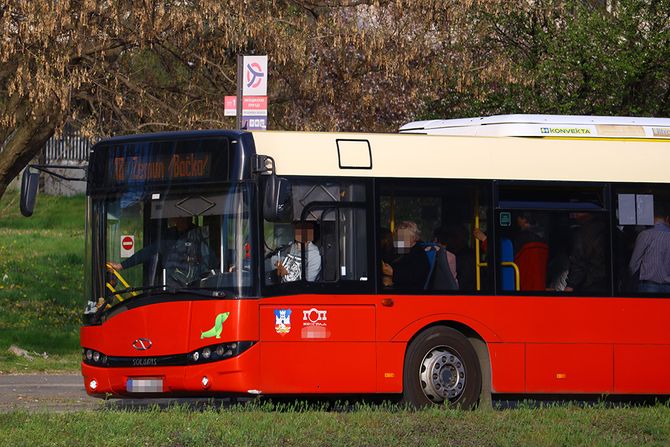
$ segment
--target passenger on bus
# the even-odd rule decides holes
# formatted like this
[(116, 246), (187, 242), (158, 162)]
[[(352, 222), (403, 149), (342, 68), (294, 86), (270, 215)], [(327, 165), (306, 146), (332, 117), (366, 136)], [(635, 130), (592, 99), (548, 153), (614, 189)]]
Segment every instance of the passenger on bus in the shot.
[(401, 256), (394, 263), (390, 264), (382, 261), (382, 271), (384, 276), (391, 279), (393, 287), (400, 289), (408, 289), (423, 290), (425, 286), (430, 271), (430, 267), (428, 258), (423, 247), (419, 245), (420, 241), (420, 232), (416, 223), (409, 221), (404, 221), (397, 224), (396, 233), (394, 239), (394, 245), (397, 251)]
[(634, 276), (639, 274), (639, 281), (637, 291), (645, 293), (670, 293), (670, 213), (665, 205), (656, 203), (655, 209), (654, 226), (641, 232), (637, 237), (629, 265), (630, 272)]
[(297, 281), (302, 278), (302, 245), (305, 244), (305, 255), (307, 259), (306, 268), (306, 280), (311, 282), (316, 280), (321, 270), (322, 259), (319, 250), (314, 243), (316, 226), (315, 222), (309, 221), (293, 221), (294, 237), (294, 241), (272, 258), (272, 262), (276, 269), (276, 274), (281, 282), (288, 282)]
[[(391, 265), (395, 262), (398, 257), (395, 251), (393, 233), (387, 228), (380, 228), (379, 233), (379, 250), (382, 263), (382, 268), (384, 263)], [(392, 275), (382, 275), (382, 280), (383, 286), (388, 287), (392, 286)]]
[(459, 290), (466, 291), (476, 291), (476, 257), (474, 249), (469, 244), (469, 231), (465, 224), (456, 224), (447, 228), (447, 245), (450, 251), (456, 255), (456, 266)]
[[(513, 260), (519, 270), (519, 291), (544, 291), (546, 287), (547, 266), (549, 250), (534, 214), (527, 212), (520, 212), (515, 216), (516, 230), (512, 238), (512, 244)], [(487, 249), (487, 235), (478, 228), (474, 228), (473, 235), (482, 242), (482, 249), (485, 253)]]
[(570, 254), (568, 274), (566, 282), (565, 292), (604, 292), (608, 290), (606, 256), (605, 249), (607, 245), (606, 238), (606, 224), (593, 213), (585, 212), (575, 212), (571, 216), (580, 225), (575, 232)]
[(436, 254), (436, 261), (432, 273), (430, 288), (434, 290), (458, 290), (458, 283), (457, 260), (456, 255), (450, 251), (449, 240), (449, 230), (445, 227), (439, 227), (434, 230), (434, 243), (438, 245), (443, 252)]
[(108, 265), (118, 271), (142, 264), (160, 261), (166, 272), (166, 285), (170, 287), (183, 287), (194, 281), (199, 279), (210, 270), (211, 260), (210, 251), (201, 228), (194, 225), (190, 216), (181, 216), (168, 219), (168, 227), (167, 234), (159, 243), (146, 246), (132, 256), (120, 263), (108, 262)]

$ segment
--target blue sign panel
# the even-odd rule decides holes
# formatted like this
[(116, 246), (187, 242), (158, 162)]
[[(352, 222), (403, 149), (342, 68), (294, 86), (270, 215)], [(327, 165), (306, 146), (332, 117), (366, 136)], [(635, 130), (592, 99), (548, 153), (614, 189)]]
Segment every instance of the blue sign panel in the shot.
[(242, 130), (267, 130), (267, 116), (243, 116), (242, 121)]

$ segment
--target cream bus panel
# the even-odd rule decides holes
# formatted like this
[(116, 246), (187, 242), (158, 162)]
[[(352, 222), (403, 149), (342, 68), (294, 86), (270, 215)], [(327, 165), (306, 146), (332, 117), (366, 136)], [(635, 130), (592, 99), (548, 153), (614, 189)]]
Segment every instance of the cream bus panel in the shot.
[[(548, 139), (544, 138), (448, 136), (403, 134), (304, 133), (300, 132), (256, 132), (254, 136), (257, 153), (271, 156), (275, 159), (277, 175), (403, 177), (426, 178), (581, 181), (650, 182), (664, 183), (670, 181), (670, 146), (668, 141)], [(340, 168), (337, 144), (337, 140), (368, 140), (373, 166), (369, 169)]]

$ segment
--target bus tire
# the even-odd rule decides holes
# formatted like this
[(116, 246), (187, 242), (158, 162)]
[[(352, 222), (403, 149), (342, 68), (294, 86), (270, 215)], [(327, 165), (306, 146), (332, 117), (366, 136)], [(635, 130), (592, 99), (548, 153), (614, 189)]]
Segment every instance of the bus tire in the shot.
[(436, 326), (428, 329), (418, 335), (409, 345), (406, 353), (403, 377), (403, 402), (418, 408), (429, 405), (447, 405), (454, 408), (471, 409), (477, 405), (482, 385), (481, 371), (476, 351), (464, 335), (454, 329), (442, 326)]

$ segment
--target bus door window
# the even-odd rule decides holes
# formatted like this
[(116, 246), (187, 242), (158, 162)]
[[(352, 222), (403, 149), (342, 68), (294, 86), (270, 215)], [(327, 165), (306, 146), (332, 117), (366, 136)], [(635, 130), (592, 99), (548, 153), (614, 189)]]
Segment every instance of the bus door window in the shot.
[(659, 185), (618, 185), (613, 188), (613, 205), (616, 210), (613, 230), (615, 285), (616, 292), (621, 295), (662, 293), (667, 295), (670, 291), (670, 187)]
[[(142, 193), (130, 192), (123, 195), (117, 200), (110, 201), (106, 209), (106, 246), (107, 262), (119, 265), (142, 250), (144, 246), (145, 201)], [(141, 286), (143, 282), (143, 271), (141, 267), (129, 269), (123, 273), (123, 277), (107, 274), (107, 288), (111, 287), (116, 290), (127, 288), (131, 286)]]
[(446, 181), (440, 182), (404, 181), (395, 180), (381, 186), (379, 202), (380, 226), (378, 230), (378, 241), (382, 287), (392, 290), (402, 290), (418, 292), (432, 291), (455, 292), (475, 292), (488, 290), (487, 254), (473, 235), (476, 230), (487, 230), (490, 188), (484, 182), (466, 182)]
[(610, 270), (608, 214), (604, 203), (604, 187), (597, 185), (577, 185), (571, 186), (530, 183), (526, 184), (509, 184), (502, 182), (498, 189), (498, 205), (496, 213), (496, 223), (498, 287), (503, 293), (532, 292), (540, 293), (561, 292), (584, 294), (607, 294), (610, 289)]
[(365, 208), (352, 208), (348, 206), (325, 209), (319, 217), (321, 265), (321, 273), (318, 279), (321, 282), (350, 281), (368, 281), (367, 225), (366, 212)]
[(343, 281), (368, 281), (367, 230), (366, 210), (358, 206), (365, 202), (365, 187), (360, 184), (345, 182), (325, 181), (321, 182), (292, 180), (292, 216), (290, 222), (274, 222), (264, 221), (265, 260), (264, 264), (266, 285), (294, 283), (303, 279), (307, 282), (316, 284)]

